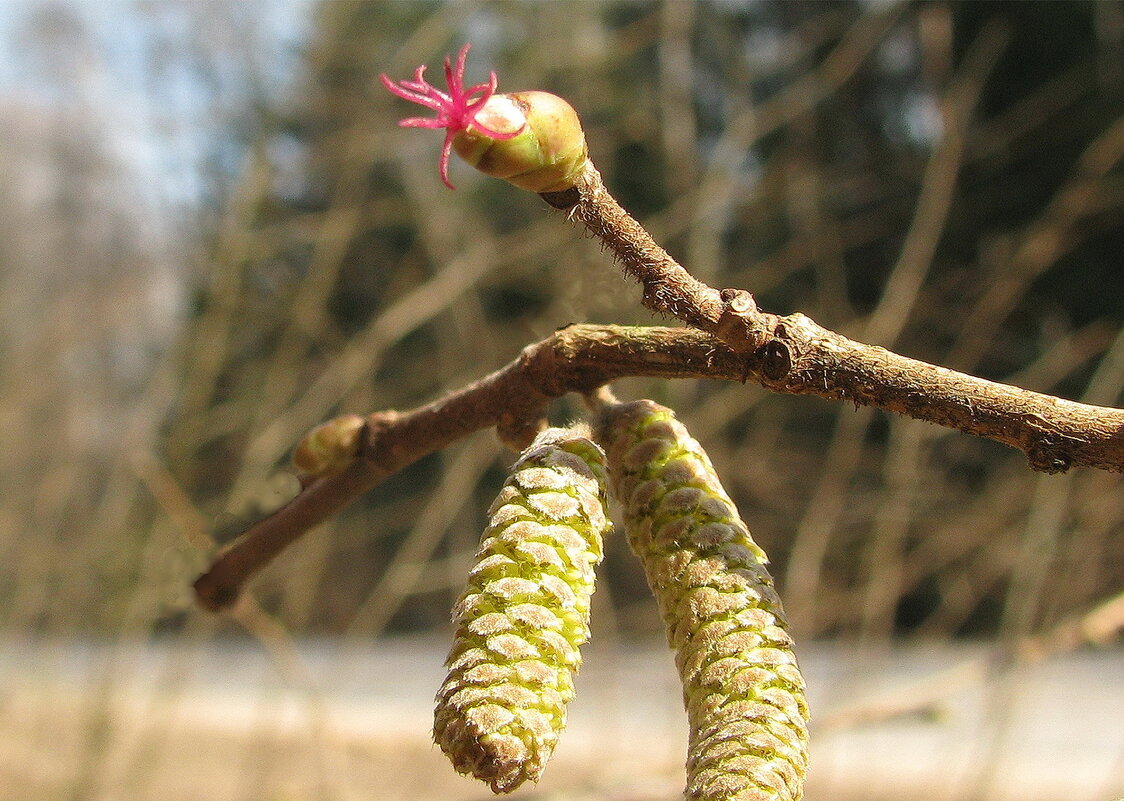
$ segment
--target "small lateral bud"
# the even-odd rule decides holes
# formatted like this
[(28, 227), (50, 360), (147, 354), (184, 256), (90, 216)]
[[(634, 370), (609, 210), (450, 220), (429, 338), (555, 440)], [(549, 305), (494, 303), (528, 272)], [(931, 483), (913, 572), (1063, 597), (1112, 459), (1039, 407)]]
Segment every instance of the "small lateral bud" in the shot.
[(649, 401), (608, 406), (603, 412), (599, 438), (605, 447), (612, 491), (622, 506), (628, 541), (643, 563), (648, 582), (658, 602), (681, 677), (690, 728), (687, 767), (686, 801), (798, 801), (802, 796), (808, 756), (808, 705), (784, 615), (762, 549), (754, 542), (701, 446), (667, 408)]
[(357, 415), (344, 415), (332, 419), (313, 428), (302, 438), (292, 453), (291, 461), (298, 474), (307, 478), (318, 477), (338, 472), (348, 465), (354, 458), (358, 449), (360, 436), (365, 424), (365, 419)]
[(450, 671), (437, 696), (433, 737), (458, 770), (488, 783), (496, 793), (511, 792), (526, 781), (538, 781), (565, 725), (566, 707), (574, 695), (574, 679), (581, 662), (579, 647), (588, 640), (590, 603), (594, 587), (594, 568), (602, 559), (604, 535), (610, 526), (605, 511), (604, 455), (581, 431), (552, 428), (542, 432), (521, 456), (489, 512), (489, 518), (466, 589), (454, 608), (455, 638), (446, 665)]

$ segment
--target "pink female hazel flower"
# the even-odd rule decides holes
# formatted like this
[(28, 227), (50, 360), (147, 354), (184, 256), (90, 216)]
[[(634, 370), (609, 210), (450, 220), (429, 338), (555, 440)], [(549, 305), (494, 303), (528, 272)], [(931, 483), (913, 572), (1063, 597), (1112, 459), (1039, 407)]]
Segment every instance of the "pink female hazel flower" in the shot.
[(570, 188), (588, 159), (585, 138), (577, 114), (567, 102), (553, 94), (537, 91), (496, 94), (497, 80), (495, 72), (491, 72), (488, 82), (464, 88), (465, 64), (470, 45), (466, 44), (459, 52), (455, 64), (447, 56), (444, 65), (448, 91), (439, 90), (424, 79), (425, 65), (417, 68), (414, 79), (394, 82), (384, 74), (379, 77), (386, 88), (397, 96), (431, 109), (436, 115), (431, 118), (419, 117), (403, 119), (399, 124), (404, 127), (445, 128), (446, 134), (439, 163), (440, 179), (452, 190), (448, 175), (449, 156), (454, 149), (465, 161), (490, 176), (504, 179), (521, 188), (537, 192), (555, 192)]
[(397, 96), (431, 109), (437, 114), (434, 118), (413, 117), (400, 120), (401, 127), (444, 128), (446, 133), (439, 164), (441, 179), (448, 188), (454, 188), (448, 178), (448, 163), (455, 136), (473, 126), (483, 135), (496, 140), (506, 140), (517, 136), (525, 126), (525, 121), (515, 129), (504, 131), (494, 129), (478, 121), (477, 117), (485, 105), (493, 96), (497, 87), (497, 76), (493, 70), (490, 74), (489, 81), (464, 89), (465, 62), (471, 45), (466, 43), (458, 54), (455, 67), (446, 55), (444, 67), (448, 92), (443, 92), (427, 82), (424, 77), (426, 65), (418, 66), (413, 81), (403, 80), (396, 84), (385, 74), (380, 74), (380, 80), (389, 91)]

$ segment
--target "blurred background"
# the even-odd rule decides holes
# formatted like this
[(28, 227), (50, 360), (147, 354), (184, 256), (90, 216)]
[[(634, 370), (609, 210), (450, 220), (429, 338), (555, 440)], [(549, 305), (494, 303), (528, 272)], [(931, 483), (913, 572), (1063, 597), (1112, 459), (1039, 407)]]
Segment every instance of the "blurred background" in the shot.
[[(715, 286), (747, 287), (769, 312), (799, 312), (857, 339), (996, 380), (1106, 406), (1124, 402), (1124, 4), (1117, 2), (457, 2), (6, 0), (0, 9), (0, 798), (33, 799), (487, 799), (488, 788), (457, 776), (429, 742), (430, 702), (441, 678), (450, 605), (460, 590), (489, 504), (514, 456), (485, 431), (402, 472), (282, 555), (234, 615), (215, 619), (193, 608), (189, 585), (220, 546), (296, 493), (287, 453), (308, 428), (335, 414), (419, 405), (507, 363), (527, 344), (570, 322), (653, 322), (600, 248), (537, 198), (454, 161), (451, 193), (437, 179), (438, 133), (398, 129), (397, 119), (416, 113), (379, 86), (379, 72), (400, 78), (471, 41), (470, 82), (498, 71), (501, 90), (550, 89), (581, 111), (593, 158), (614, 193), (693, 273)], [(1089, 470), (1044, 477), (1005, 447), (867, 409), (717, 382), (628, 380), (617, 393), (669, 403), (707, 448), (774, 567), (809, 681), (814, 717), (810, 799), (1114, 801), (1124, 790), (1124, 476)], [(686, 732), (674, 671), (639, 565), (616, 536), (601, 571), (591, 642), (569, 731), (542, 783), (515, 797), (652, 801), (679, 797)], [(576, 402), (559, 402), (556, 422), (581, 414)]]

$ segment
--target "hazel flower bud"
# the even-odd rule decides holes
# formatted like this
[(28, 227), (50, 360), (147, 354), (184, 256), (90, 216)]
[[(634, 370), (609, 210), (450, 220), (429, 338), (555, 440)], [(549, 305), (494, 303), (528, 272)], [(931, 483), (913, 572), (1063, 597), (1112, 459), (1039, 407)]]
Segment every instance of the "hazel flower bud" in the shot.
[(502, 131), (517, 130), (517, 135), (509, 139), (499, 139), (489, 136), (473, 125), (458, 133), (453, 141), (453, 149), (468, 163), (487, 175), (505, 180), (520, 188), (538, 193), (562, 191), (571, 187), (588, 159), (588, 153), (583, 129), (577, 114), (570, 104), (556, 95), (540, 90), (493, 95), (477, 114), (476, 120), (485, 123), (489, 129)]
[(581, 662), (580, 647), (589, 638), (589, 615), (595, 568), (603, 556), (603, 536), (610, 526), (605, 511), (604, 455), (582, 432), (554, 428), (542, 432), (518, 460), (492, 507), (467, 587), (454, 608), (455, 640), (446, 663), (449, 673), (437, 696), (433, 737), (458, 770), (489, 783), (495, 792), (510, 792), (526, 781), (538, 781), (565, 725), (567, 703), (574, 697), (574, 679)]
[(425, 66), (417, 68), (414, 79), (394, 82), (385, 75), (379, 76), (386, 89), (397, 96), (431, 109), (436, 115), (431, 118), (408, 118), (400, 121), (400, 126), (445, 129), (446, 133), (439, 164), (440, 176), (447, 187), (453, 188), (448, 176), (449, 155), (453, 149), (470, 164), (488, 175), (506, 180), (518, 187), (539, 193), (560, 191), (571, 188), (588, 159), (584, 133), (576, 112), (564, 99), (546, 92), (536, 91), (496, 94), (497, 80), (495, 72), (490, 73), (489, 81), (466, 88), (464, 84), (465, 64), (470, 45), (465, 44), (454, 63), (447, 56), (445, 60), (446, 91), (439, 90), (424, 79)]
[(798, 801), (802, 796), (807, 763), (807, 708), (804, 687), (781, 605), (766, 566), (766, 556), (750, 535), (701, 446), (667, 408), (649, 401), (610, 406), (603, 417), (599, 440), (605, 445), (612, 491), (624, 508), (625, 529), (631, 546), (640, 558), (663, 617), (682, 681), (689, 725), (686, 798), (690, 801)]
[(292, 453), (291, 462), (299, 474), (305, 477), (317, 477), (338, 472), (348, 465), (355, 456), (359, 445), (359, 439), (366, 420), (359, 415), (343, 415), (325, 422), (311, 429), (301, 440)]

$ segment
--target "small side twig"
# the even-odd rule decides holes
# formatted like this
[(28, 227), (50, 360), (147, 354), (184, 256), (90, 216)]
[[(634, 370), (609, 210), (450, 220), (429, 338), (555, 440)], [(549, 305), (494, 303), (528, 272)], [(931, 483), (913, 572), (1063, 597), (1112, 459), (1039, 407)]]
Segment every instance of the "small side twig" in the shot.
[(625, 272), (641, 283), (643, 289), (642, 304), (652, 311), (677, 318), (691, 326), (714, 335), (736, 352), (748, 353), (759, 348), (767, 340), (768, 316), (761, 313), (750, 293), (740, 289), (716, 290), (693, 276), (663, 249), (641, 225), (610, 194), (595, 166), (587, 160), (573, 187), (565, 191), (540, 194), (553, 207), (567, 211), (571, 218), (580, 222), (612, 252)]
[(574, 187), (561, 192), (542, 194), (543, 199), (555, 208), (567, 210), (571, 218), (582, 223), (612, 252), (627, 273), (641, 283), (643, 290), (642, 303), (652, 311), (676, 317), (692, 326), (712, 333), (716, 332), (723, 305), (720, 293), (694, 277), (662, 248), (634, 217), (621, 207), (606, 188), (599, 172), (591, 161), (587, 161)]

